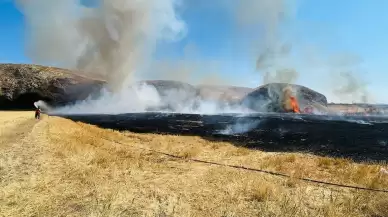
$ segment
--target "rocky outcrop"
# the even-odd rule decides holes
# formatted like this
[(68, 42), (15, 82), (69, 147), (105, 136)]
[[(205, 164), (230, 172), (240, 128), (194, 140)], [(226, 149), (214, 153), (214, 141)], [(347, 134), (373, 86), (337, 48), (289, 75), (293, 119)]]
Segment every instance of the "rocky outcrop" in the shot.
[(83, 77), (75, 74), (69, 70), (52, 67), (28, 64), (0, 64), (0, 109), (29, 109), (34, 108), (33, 102), (39, 100), (43, 100), (54, 106), (67, 104), (81, 100), (97, 92), (103, 85), (105, 81)]
[(283, 101), (284, 89), (290, 88), (294, 92), (299, 104), (300, 108), (302, 109), (306, 106), (310, 106), (319, 107), (319, 109), (327, 108), (327, 100), (324, 95), (306, 87), (299, 85), (284, 83), (271, 83), (269, 84), (263, 85), (255, 89), (251, 92), (246, 95), (241, 101), (242, 105), (254, 111), (263, 112), (269, 111), (270, 112), (285, 112), (285, 111), (282, 105)]

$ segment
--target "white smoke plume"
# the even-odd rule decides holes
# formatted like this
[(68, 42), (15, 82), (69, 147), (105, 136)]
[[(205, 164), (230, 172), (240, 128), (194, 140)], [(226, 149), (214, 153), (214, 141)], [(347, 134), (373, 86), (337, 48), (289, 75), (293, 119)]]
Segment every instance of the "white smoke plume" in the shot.
[(96, 99), (89, 98), (80, 102), (79, 102), (74, 105), (70, 105), (59, 108), (56, 108), (55, 113), (75, 113), (90, 114), (94, 113), (117, 114), (121, 113), (142, 112), (146, 111), (148, 107), (158, 106), (162, 103), (159, 95), (156, 89), (149, 85), (140, 85), (134, 85), (124, 90), (117, 92), (111, 92), (105, 88), (101, 90), (100, 97)]
[(39, 108), (44, 112), (50, 112), (52, 109), (47, 103), (41, 100), (34, 102), (34, 106), (37, 108)]
[(255, 49), (256, 57), (256, 70), (260, 73), (263, 84), (276, 82), (287, 83), (295, 83), (299, 75), (290, 62), (290, 58), (292, 51), (293, 44), (289, 42), (285, 43), (288, 36), (283, 30), (285, 26), (292, 24), (293, 23), (298, 2), (293, 0), (275, 0), (271, 1), (267, 0), (261, 0), (257, 1), (251, 0), (240, 1), (236, 16), (236, 19), (239, 25), (243, 28), (255, 28), (259, 30), (257, 37), (253, 39), (252, 44)]
[(363, 103), (371, 103), (373, 99), (368, 90), (367, 89), (367, 83), (362, 80), (355, 75), (355, 72), (351, 72), (347, 71), (348, 72), (343, 72), (339, 73), (339, 81), (340, 85), (336, 87), (333, 91), (336, 96), (342, 101), (354, 102)]
[(54, 113), (59, 114), (111, 114), (130, 113), (154, 111), (169, 113), (173, 112), (178, 113), (205, 114), (234, 113), (245, 113), (250, 112), (249, 110), (244, 108), (239, 105), (229, 104), (228, 103), (222, 104), (216, 101), (206, 100), (197, 95), (196, 89), (184, 87), (168, 89), (168, 88), (160, 92), (155, 86), (141, 82), (135, 83), (126, 89), (116, 93), (113, 93), (105, 89), (101, 89), (100, 97), (96, 99), (89, 98), (73, 105), (70, 105), (55, 109)]
[(346, 54), (337, 55), (333, 56), (329, 62), (331, 66), (331, 70), (333, 82), (332, 91), (335, 96), (341, 101), (351, 103), (355, 102), (360, 103), (373, 103), (374, 101), (373, 96), (368, 89), (368, 83), (363, 76), (365, 74), (361, 66), (363, 61), (358, 55)]
[(105, 79), (112, 89), (116, 90), (120, 88), (128, 77), (141, 70), (150, 59), (156, 45), (159, 41), (175, 41), (186, 35), (186, 25), (178, 16), (176, 9), (180, 4), (179, 0), (95, 0), (96, 5), (88, 8), (76, 0), (19, 0), (18, 3), (25, 17), (27, 34), (27, 54), (35, 63), (53, 65), (80, 70), (89, 76)]
[[(298, 49), (296, 41), (288, 38), (292, 31), (292, 25), (295, 20), (295, 15), (297, 11), (300, 1), (280, 0), (269, 1), (261, 0), (256, 1), (252, 0), (238, 2), (239, 6), (235, 18), (239, 26), (246, 28), (255, 28), (261, 30), (257, 38), (252, 39), (256, 60), (256, 69), (260, 74), (261, 80), (263, 84), (272, 83), (297, 83), (298, 79), (303, 76), (298, 71), (292, 58), (294, 49)], [(298, 57), (304, 60), (303, 65), (311, 64), (311, 58), (317, 58), (323, 65), (314, 65), (313, 67), (317, 68), (321, 67), (327, 70), (325, 78), (321, 81), (326, 87), (326, 91), (332, 89), (326, 94), (332, 94), (338, 101), (350, 103), (354, 102), (363, 103), (374, 103), (373, 95), (368, 89), (368, 85), (359, 73), (362, 60), (359, 56), (351, 53), (347, 53), (334, 55), (324, 58), (315, 55), (298, 53)]]
[(230, 135), (241, 134), (246, 133), (260, 125), (260, 121), (254, 120), (256, 121), (250, 120), (247, 121), (237, 120), (235, 124), (226, 126), (226, 128), (217, 132), (220, 134), (226, 135)]

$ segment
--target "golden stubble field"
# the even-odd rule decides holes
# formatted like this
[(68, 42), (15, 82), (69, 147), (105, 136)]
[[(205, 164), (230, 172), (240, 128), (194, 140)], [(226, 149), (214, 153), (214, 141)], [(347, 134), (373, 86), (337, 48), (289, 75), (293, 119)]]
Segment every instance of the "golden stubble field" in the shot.
[[(147, 134), (139, 134), (102, 129), (87, 124), (77, 123), (61, 118), (42, 115), (42, 120), (35, 120), (33, 112), (0, 112), (0, 214), (4, 216), (316, 216), (388, 216), (388, 194), (331, 187), (298, 181), (298, 176), (344, 184), (375, 188), (388, 189), (388, 176), (379, 173), (380, 168), (388, 166), (381, 164), (360, 164), (344, 159), (333, 159), (298, 153), (270, 153), (238, 147), (222, 142), (212, 142), (196, 137)], [(291, 175), (290, 179), (244, 170), (192, 162), (190, 158), (237, 165), (285, 173)], [(149, 149), (165, 152), (183, 157), (183, 159), (173, 158), (147, 150)]]

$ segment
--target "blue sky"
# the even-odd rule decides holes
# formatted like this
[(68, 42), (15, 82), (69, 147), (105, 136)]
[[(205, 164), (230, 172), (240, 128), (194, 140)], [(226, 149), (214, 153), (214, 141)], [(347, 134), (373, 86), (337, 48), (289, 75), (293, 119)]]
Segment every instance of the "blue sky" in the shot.
[[(329, 70), (326, 65), (313, 62), (309, 59), (311, 53), (305, 54), (306, 50), (310, 50), (321, 62), (338, 54), (348, 54), (359, 57), (362, 61), (358, 67), (363, 80), (369, 83), (368, 87), (374, 98), (381, 102), (388, 102), (388, 97), (384, 97), (388, 79), (388, 61), (386, 61), (388, 49), (388, 1), (380, 0), (369, 1), (361, 0), (324, 0), (300, 0), (296, 16), (293, 25), (293, 31), (289, 31), (287, 35), (293, 44), (295, 54), (292, 59), (294, 68), (300, 72), (300, 78), (297, 83), (305, 85), (323, 92), (330, 97), (327, 86), (321, 79), (328, 76)], [(236, 85), (253, 86), (260, 82), (260, 76), (255, 70), (254, 56), (243, 52), (244, 37), (250, 34), (236, 34), (236, 29), (231, 23), (230, 16), (224, 15), (225, 11), (212, 7), (208, 8), (198, 5), (194, 7), (189, 7), (182, 15), (188, 26), (189, 32), (185, 39), (175, 44), (170, 45), (168, 50), (160, 52), (158, 56), (163, 55), (179, 59), (183, 54), (183, 48), (188, 44), (194, 44), (203, 59), (222, 61), (222, 74), (234, 81)], [(15, 8), (13, 1), (0, 0), (0, 25), (2, 30), (0, 36), (0, 62), (27, 63), (31, 61), (24, 55), (23, 15)]]

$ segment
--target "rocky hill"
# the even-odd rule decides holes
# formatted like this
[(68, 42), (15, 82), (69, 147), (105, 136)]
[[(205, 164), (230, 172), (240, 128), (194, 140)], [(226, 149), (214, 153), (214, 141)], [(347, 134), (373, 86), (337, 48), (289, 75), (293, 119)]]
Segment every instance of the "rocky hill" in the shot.
[(69, 70), (52, 67), (28, 64), (0, 64), (0, 109), (29, 109), (34, 107), (33, 102), (40, 100), (44, 100), (53, 105), (60, 105), (84, 99), (91, 94), (101, 88), (104, 83), (102, 80), (92, 79), (80, 76), (75, 74)]

